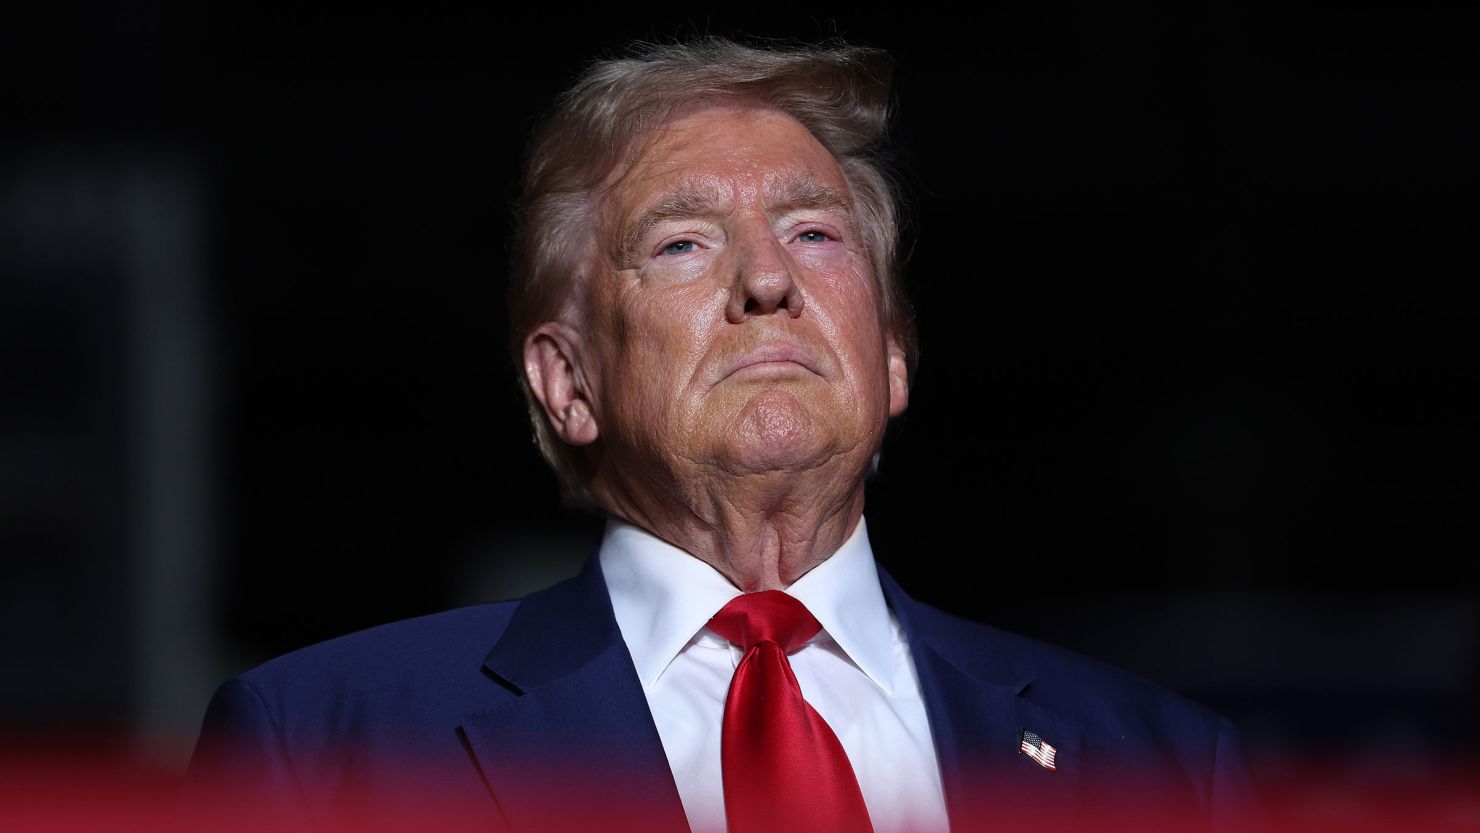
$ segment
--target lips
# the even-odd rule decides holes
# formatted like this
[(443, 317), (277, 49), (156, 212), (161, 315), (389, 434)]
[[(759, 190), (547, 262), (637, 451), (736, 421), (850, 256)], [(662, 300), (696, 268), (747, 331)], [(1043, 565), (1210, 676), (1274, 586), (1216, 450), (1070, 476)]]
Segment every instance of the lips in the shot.
[(751, 368), (760, 369), (774, 367), (781, 369), (788, 365), (797, 365), (817, 375), (818, 363), (814, 353), (801, 345), (788, 342), (780, 342), (762, 345), (744, 353), (726, 367), (722, 374), (721, 380)]

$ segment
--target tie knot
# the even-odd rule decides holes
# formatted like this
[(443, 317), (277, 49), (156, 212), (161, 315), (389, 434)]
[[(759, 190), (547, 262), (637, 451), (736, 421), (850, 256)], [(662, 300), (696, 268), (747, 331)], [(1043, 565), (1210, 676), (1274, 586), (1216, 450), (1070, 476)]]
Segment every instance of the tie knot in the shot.
[(773, 642), (789, 653), (799, 648), (821, 629), (821, 625), (799, 600), (779, 590), (769, 590), (738, 596), (726, 604), (708, 623), (712, 630), (747, 651), (755, 645), (767, 641)]

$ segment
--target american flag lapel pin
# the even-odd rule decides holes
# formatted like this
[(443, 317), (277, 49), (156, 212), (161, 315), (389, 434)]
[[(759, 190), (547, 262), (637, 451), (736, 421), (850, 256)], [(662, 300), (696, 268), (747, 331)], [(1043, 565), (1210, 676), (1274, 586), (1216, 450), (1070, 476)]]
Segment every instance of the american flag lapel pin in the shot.
[(1026, 755), (1041, 766), (1050, 771), (1056, 771), (1055, 763), (1056, 749), (1035, 732), (1025, 728), (1020, 730), (1020, 753)]

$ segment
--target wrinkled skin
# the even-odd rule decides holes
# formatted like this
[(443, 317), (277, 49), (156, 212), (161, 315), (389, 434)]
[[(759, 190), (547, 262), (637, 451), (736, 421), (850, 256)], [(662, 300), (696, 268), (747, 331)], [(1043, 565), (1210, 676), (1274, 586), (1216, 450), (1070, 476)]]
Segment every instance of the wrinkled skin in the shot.
[(784, 587), (829, 556), (850, 535), (862, 513), (865, 476), (889, 417), (904, 411), (908, 392), (904, 355), (883, 327), (878, 292), (858, 231), (847, 181), (829, 153), (793, 118), (771, 110), (710, 108), (668, 122), (616, 178), (601, 205), (601, 243), (585, 306), (534, 329), (525, 344), (525, 372), (562, 441), (587, 447), (596, 472), (590, 487), (604, 508), (707, 561), (744, 591)]

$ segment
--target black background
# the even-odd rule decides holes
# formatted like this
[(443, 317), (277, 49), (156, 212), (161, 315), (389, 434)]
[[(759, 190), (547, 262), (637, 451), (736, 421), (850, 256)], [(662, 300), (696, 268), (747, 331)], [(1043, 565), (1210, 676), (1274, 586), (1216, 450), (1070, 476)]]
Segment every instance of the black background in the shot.
[[(531, 443), (506, 346), (505, 259), (520, 152), (538, 116), (587, 61), (632, 41), (703, 33), (813, 39), (837, 34), (896, 56), (897, 122), (912, 244), (908, 272), (924, 348), (909, 411), (893, 428), (867, 508), (879, 560), (919, 597), (956, 613), (1078, 648), (1183, 690), (1233, 715), (1271, 768), (1296, 744), (1418, 759), (1473, 751), (1479, 641), (1475, 239), (1480, 107), (1477, 15), (1464, 4), (1004, 4), (961, 14), (906, 5), (868, 14), (810, 6), (752, 15), (702, 14), (690, 8), (485, 10), (184, 8), (139, 2), (33, 11), (4, 25), (3, 180), (12, 196), (0, 252), (6, 302), (1, 317), (8, 651), (18, 658), (0, 718), (13, 725), (133, 724), (142, 694), (126, 685), (101, 689), (75, 666), (126, 670), (148, 647), (129, 637), (131, 566), (150, 557), (140, 536), (138, 380), (125, 359), (151, 338), (109, 253), (129, 248), (127, 234), (87, 250), (34, 229), (88, 227), (89, 181), (174, 176), (190, 197), (191, 306), (203, 407), (188, 420), (199, 432), (203, 571), (191, 597), (213, 680), (289, 649), (376, 623), (518, 592), (565, 571), (598, 540), (600, 521), (565, 510)], [(179, 726), (194, 726), (209, 688), (178, 710)], [(131, 229), (127, 206), (97, 222)]]

